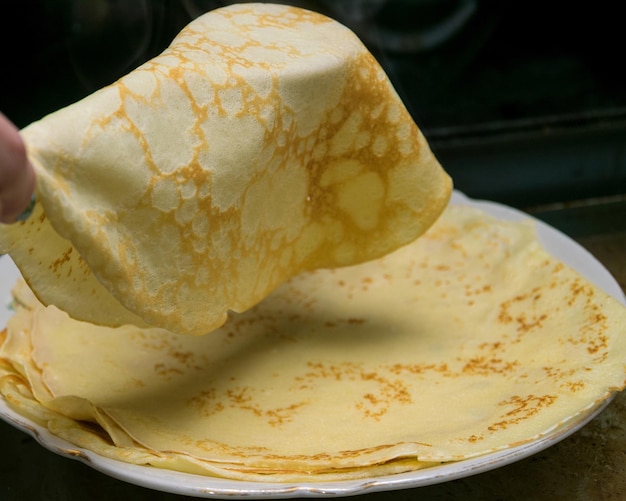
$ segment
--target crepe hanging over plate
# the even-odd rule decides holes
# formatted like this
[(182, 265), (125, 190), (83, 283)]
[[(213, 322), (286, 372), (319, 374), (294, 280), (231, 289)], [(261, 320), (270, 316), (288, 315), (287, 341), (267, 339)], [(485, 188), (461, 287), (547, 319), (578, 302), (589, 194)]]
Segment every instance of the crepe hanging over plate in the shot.
[(9, 253), (42, 303), (56, 305), (74, 318), (112, 327), (127, 324), (158, 326), (179, 333), (203, 334), (224, 323), (228, 310), (243, 311), (257, 303), (279, 284), (304, 270), (350, 265), (376, 258), (416, 239), (436, 220), (450, 198), (451, 184), (378, 63), (349, 29), (320, 14), (284, 5), (240, 4), (212, 11), (191, 22), (162, 54), (141, 66), (117, 82), (26, 127), (22, 132), (38, 177), (38, 204), (28, 222), (0, 226), (0, 252)]
[(531, 223), (499, 221), (472, 207), (452, 205), (422, 238), (380, 259), (351, 267), (305, 273), (286, 283), (253, 309), (234, 317), (208, 337), (177, 336), (161, 330), (129, 327), (114, 329), (77, 322), (55, 308), (38, 305), (26, 288), (16, 289), (19, 310), (9, 322), (0, 353), (0, 391), (14, 408), (72, 443), (122, 461), (237, 479), (273, 481), (348, 479), (411, 470), (445, 462), (462, 460), (535, 440), (624, 387), (626, 376), (626, 308), (549, 254), (540, 246)]

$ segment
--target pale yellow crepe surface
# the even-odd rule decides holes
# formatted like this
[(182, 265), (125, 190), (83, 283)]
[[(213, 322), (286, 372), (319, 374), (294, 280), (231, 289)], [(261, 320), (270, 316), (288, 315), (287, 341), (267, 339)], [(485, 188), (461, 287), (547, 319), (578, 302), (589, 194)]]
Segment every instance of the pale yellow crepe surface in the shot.
[[(441, 462), (461, 460), (527, 442), (545, 434), (624, 386), (626, 351), (626, 308), (543, 250), (530, 222), (502, 222), (470, 207), (450, 206), (430, 230), (417, 241), (376, 261), (340, 269), (309, 272), (291, 280), (250, 311), (232, 317), (210, 336), (192, 337), (126, 326), (115, 330), (74, 321), (53, 307), (44, 308), (22, 291), (16, 295), (24, 305), (10, 321), (0, 356), (4, 369), (0, 389), (10, 403), (70, 441), (121, 460), (232, 478), (280, 480), (346, 478), (421, 468)], [(98, 429), (80, 422), (98, 422)]]
[(165, 52), (111, 85), (25, 128), (22, 132), (38, 176), (38, 198), (41, 205), (27, 223), (0, 227), (0, 253), (8, 251), (43, 304), (54, 304), (76, 318), (113, 327), (127, 323), (160, 327), (179, 333), (203, 334), (224, 323), (228, 310), (243, 311), (257, 303), (282, 282), (304, 270), (349, 265), (377, 258), (419, 237), (446, 207), (452, 185), (378, 63), (351, 31), (321, 14), (283, 5), (241, 4), (211, 11), (187, 25)]

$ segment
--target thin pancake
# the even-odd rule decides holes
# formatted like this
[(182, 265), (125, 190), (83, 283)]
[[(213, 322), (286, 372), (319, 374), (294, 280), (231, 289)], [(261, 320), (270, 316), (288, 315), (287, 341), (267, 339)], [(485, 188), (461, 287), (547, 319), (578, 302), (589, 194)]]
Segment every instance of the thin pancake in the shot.
[[(232, 478), (275, 480), (346, 478), (421, 468), (437, 462), (457, 461), (527, 442), (543, 435), (625, 385), (626, 308), (542, 249), (530, 224), (498, 221), (473, 208), (452, 205), (421, 239), (381, 259), (352, 267), (307, 273), (290, 280), (252, 310), (234, 317), (210, 336), (192, 337), (130, 327), (110, 329), (77, 322), (52, 307), (26, 306), (11, 321), (0, 354), (11, 365), (0, 385), (18, 410), (37, 416), (58, 434), (78, 444), (121, 460)], [(84, 421), (97, 422), (99, 431), (83, 426)]]
[(38, 175), (39, 208), (27, 223), (0, 227), (0, 252), (9, 252), (42, 303), (56, 305), (75, 318), (113, 327), (127, 323), (162, 327), (178, 333), (203, 334), (224, 323), (228, 310), (243, 311), (257, 303), (279, 284), (304, 270), (349, 265), (377, 258), (419, 237), (438, 217), (450, 197), (451, 184), (378, 63), (350, 30), (322, 15), (288, 6), (244, 3), (210, 12), (187, 25), (165, 52), (108, 87), (23, 129), (23, 134)]

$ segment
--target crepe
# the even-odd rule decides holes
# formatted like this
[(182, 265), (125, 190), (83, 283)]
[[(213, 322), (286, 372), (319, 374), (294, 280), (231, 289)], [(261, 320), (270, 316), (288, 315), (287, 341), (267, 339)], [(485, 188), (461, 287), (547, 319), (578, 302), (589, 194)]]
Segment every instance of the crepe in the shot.
[(349, 265), (377, 258), (417, 238), (436, 220), (449, 199), (452, 185), (378, 63), (349, 29), (322, 15), (294, 7), (266, 4), (240, 4), (212, 11), (191, 22), (163, 53), (107, 87), (26, 127), (22, 132), (38, 176), (38, 205), (28, 222), (0, 228), (0, 252), (9, 253), (42, 303), (55, 305), (75, 318), (103, 325), (151, 325), (179, 333), (204, 334), (225, 322), (228, 310), (246, 311), (284, 281), (305, 270)]
[(12, 406), (71, 442), (117, 460), (208, 475), (247, 480), (277, 481), (346, 479), (412, 470), (452, 461), (458, 461), (523, 444), (546, 434), (624, 387), (626, 376), (626, 307), (546, 252), (540, 245), (531, 222), (502, 222), (473, 207), (452, 204), (422, 238), (380, 259), (351, 267), (304, 273), (286, 283), (253, 309), (234, 317), (208, 337), (177, 336), (159, 329), (144, 330), (129, 326), (113, 329), (77, 322), (55, 308), (39, 306), (26, 289), (15, 290), (19, 309), (8, 325), (6, 339), (0, 350), (4, 377), (0, 378), (0, 391)]

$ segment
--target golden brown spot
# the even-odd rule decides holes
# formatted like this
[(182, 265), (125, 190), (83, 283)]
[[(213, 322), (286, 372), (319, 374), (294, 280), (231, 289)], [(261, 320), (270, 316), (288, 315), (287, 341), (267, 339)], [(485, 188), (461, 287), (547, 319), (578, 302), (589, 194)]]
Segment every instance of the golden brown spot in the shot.
[(215, 387), (201, 392), (193, 397), (188, 401), (190, 405), (198, 410), (203, 415), (207, 417), (218, 413), (224, 410), (224, 405), (218, 401)]
[(348, 324), (359, 325), (360, 325), (366, 322), (367, 321), (363, 318), (349, 318), (347, 321)]
[(583, 389), (586, 386), (584, 382), (580, 381), (574, 381), (570, 382), (566, 382), (563, 386), (573, 393)]
[(163, 363), (159, 363), (154, 365), (154, 372), (158, 375), (165, 378), (170, 379), (172, 376), (184, 374), (184, 373), (181, 369), (177, 367), (167, 366)]
[(69, 247), (60, 257), (51, 263), (50, 268), (53, 272), (57, 273), (59, 268), (64, 264), (70, 261), (70, 256), (72, 252), (73, 248)]
[(445, 374), (450, 372), (449, 369), (448, 364), (444, 363), (438, 364), (394, 364), (387, 369), (392, 373), (399, 375), (403, 373), (407, 373), (415, 375), (420, 375), (430, 371)]
[(514, 372), (516, 368), (520, 366), (519, 361), (509, 361), (493, 357), (478, 356), (469, 359), (461, 369), (462, 373), (470, 375), (491, 375), (496, 374), (503, 375)]
[(502, 420), (488, 426), (488, 430), (492, 432), (507, 429), (509, 426), (517, 424), (535, 415), (545, 408), (553, 404), (558, 398), (553, 395), (544, 395), (540, 396), (528, 395), (526, 397), (514, 396), (507, 400), (500, 402), (498, 405), (506, 407), (513, 407), (502, 416)]

